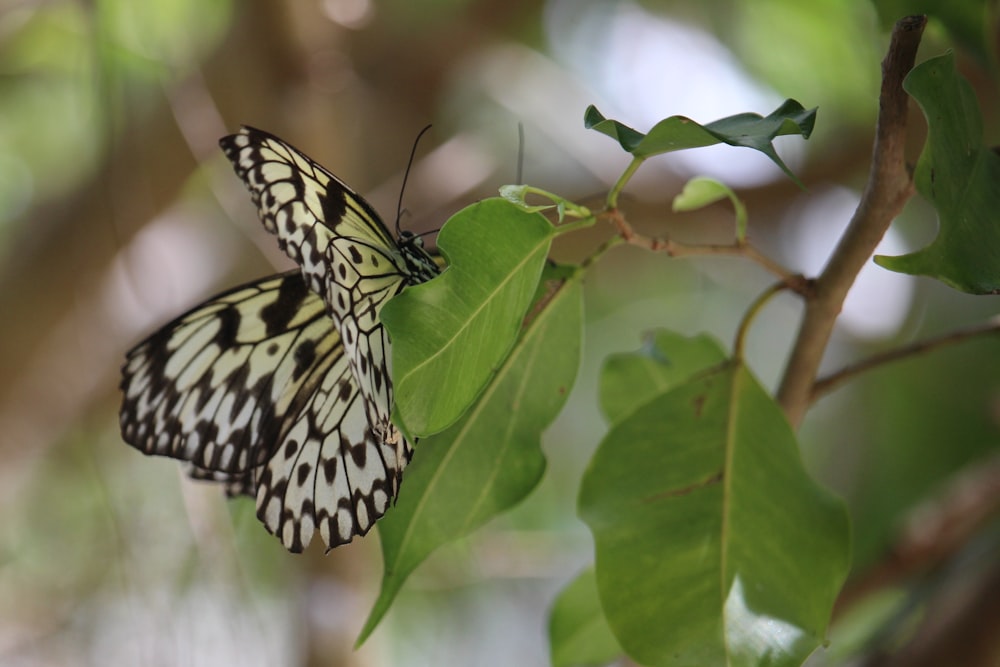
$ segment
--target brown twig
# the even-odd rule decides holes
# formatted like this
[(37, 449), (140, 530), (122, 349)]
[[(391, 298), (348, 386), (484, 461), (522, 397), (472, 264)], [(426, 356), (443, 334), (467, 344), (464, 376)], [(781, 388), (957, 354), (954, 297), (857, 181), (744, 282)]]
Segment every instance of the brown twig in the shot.
[(1000, 333), (1000, 319), (995, 319), (986, 323), (950, 332), (935, 338), (919, 341), (874, 355), (859, 362), (847, 366), (819, 380), (813, 385), (810, 401), (813, 402), (837, 388), (842, 384), (859, 374), (888, 363), (927, 352), (935, 349), (964, 341), (977, 336)]
[(693, 245), (684, 244), (671, 239), (645, 236), (635, 231), (618, 209), (610, 209), (603, 214), (615, 225), (622, 239), (629, 244), (638, 246), (654, 252), (663, 252), (672, 257), (707, 255), (718, 255), (741, 256), (755, 262), (771, 273), (778, 277), (787, 288), (805, 296), (809, 294), (812, 282), (800, 274), (794, 273), (771, 258), (765, 255), (747, 241), (740, 242), (729, 245), (717, 244)]
[(906, 164), (904, 149), (907, 120), (908, 97), (902, 87), (902, 81), (913, 65), (927, 17), (911, 16), (896, 22), (887, 55), (882, 64), (882, 84), (871, 171), (860, 203), (847, 229), (815, 284), (807, 303), (801, 326), (776, 397), (793, 427), (797, 427), (810, 403), (815, 378), (834, 325), (841, 311), (844, 300), (858, 273), (871, 256), (890, 224), (913, 193), (912, 179)]

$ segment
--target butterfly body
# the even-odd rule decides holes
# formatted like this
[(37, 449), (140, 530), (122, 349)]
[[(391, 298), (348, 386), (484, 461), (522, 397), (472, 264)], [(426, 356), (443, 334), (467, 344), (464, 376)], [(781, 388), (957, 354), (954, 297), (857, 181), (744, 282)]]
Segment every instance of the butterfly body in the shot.
[(182, 315), (130, 351), (123, 371), (122, 438), (145, 453), (169, 456), (189, 462), (192, 476), (224, 483), (230, 493), (255, 495), (259, 519), (293, 552), (306, 548), (316, 530), (330, 549), (368, 531), (394, 499), (413, 448), (390, 421), (392, 402), (389, 338), (378, 317), (383, 305), (407, 286), (428, 280), (440, 270), (412, 235), (397, 242), (368, 203), (324, 168), (275, 136), (247, 127), (219, 142), (257, 205), (262, 222), (301, 269), (232, 289)]

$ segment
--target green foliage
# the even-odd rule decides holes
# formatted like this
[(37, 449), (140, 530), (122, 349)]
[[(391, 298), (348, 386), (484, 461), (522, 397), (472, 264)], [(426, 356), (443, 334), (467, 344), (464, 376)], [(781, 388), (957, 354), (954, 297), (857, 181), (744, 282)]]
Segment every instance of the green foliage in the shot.
[(699, 371), (723, 361), (726, 356), (717, 342), (705, 335), (688, 338), (672, 331), (660, 330), (648, 337), (640, 351), (609, 356), (602, 370), (602, 380), (599, 387), (599, 399), (602, 412), (610, 423), (616, 424), (653, 398), (677, 385)]
[[(738, 355), (731, 359), (713, 339), (660, 330), (638, 352), (609, 356), (602, 370), (598, 400), (610, 426), (581, 480), (577, 510), (595, 538), (595, 566), (570, 583), (553, 605), (549, 630), (553, 665), (601, 664), (623, 653), (644, 665), (800, 665), (825, 639), (831, 610), (849, 568), (849, 529), (845, 506), (808, 476), (786, 416)], [(454, 216), (443, 229), (439, 243), (450, 265), (440, 278), (407, 290), (382, 311), (393, 336), (397, 408), (405, 424), (420, 435), (451, 427), (420, 442), (397, 505), (380, 524), (385, 565), (382, 590), (362, 634), (362, 640), (383, 617), (409, 574), (439, 546), (465, 535), (523, 499), (537, 484), (546, 464), (540, 449), (540, 432), (556, 417), (575, 378), (582, 322), (580, 282), (587, 269), (622, 238), (612, 238), (578, 267), (552, 267), (539, 279), (551, 239), (610, 216), (627, 238), (627, 223), (617, 217), (616, 198), (647, 156), (722, 142), (760, 150), (785, 169), (771, 142), (776, 135), (810, 135), (816, 113), (790, 100), (767, 117), (743, 113), (704, 125), (676, 116), (660, 121), (646, 135), (588, 108), (586, 126), (613, 137), (634, 157), (598, 214), (550, 192), (526, 185), (504, 187), (502, 199), (484, 201)], [(918, 268), (960, 288), (988, 292), (997, 249), (989, 218), (999, 205), (989, 185), (997, 181), (996, 157), (981, 146), (981, 125), (973, 98), (947, 58), (931, 60), (908, 77), (906, 86), (931, 120), (931, 134), (916, 175), (919, 190), (935, 203), (942, 216), (942, 234), (929, 249), (900, 258), (880, 258), (884, 266)], [(693, 179), (675, 201), (675, 210), (694, 210), (728, 197), (737, 211), (733, 248), (746, 244), (746, 209), (729, 187), (708, 179)], [(557, 227), (540, 217), (543, 210), (559, 218)], [(761, 299), (748, 308), (747, 321), (760, 311)], [(528, 204), (527, 196), (542, 197), (552, 204)]]
[(816, 109), (807, 110), (794, 100), (787, 100), (766, 117), (753, 113), (742, 113), (701, 125), (684, 116), (675, 116), (659, 121), (646, 135), (617, 121), (606, 119), (592, 104), (585, 112), (585, 126), (607, 135), (617, 141), (624, 150), (641, 159), (679, 150), (708, 146), (720, 143), (755, 149), (765, 154), (781, 168), (787, 175), (798, 183), (797, 179), (776, 153), (772, 141), (776, 136), (796, 134), (809, 138), (815, 122)]
[(713, 179), (705, 177), (696, 177), (686, 183), (681, 193), (674, 198), (672, 207), (674, 211), (691, 211), (699, 209), (726, 198), (732, 203), (736, 214), (736, 238), (739, 243), (746, 239), (747, 219), (747, 212), (744, 204), (729, 187)]
[(536, 486), (546, 466), (540, 447), (540, 433), (554, 420), (564, 404), (579, 367), (582, 321), (580, 273), (570, 278), (551, 280), (552, 291), (543, 292), (544, 307), (526, 328), (491, 383), (468, 413), (450, 429), (419, 442), (396, 505), (379, 523), (385, 570), (382, 589), (359, 640), (363, 641), (383, 616), (408, 575), (436, 548), (465, 535), (523, 499)]
[(549, 623), (549, 637), (551, 649), (551, 660), (553, 667), (571, 667), (577, 665), (605, 665), (624, 653), (607, 624), (597, 592), (596, 578), (593, 568), (588, 568), (567, 585), (554, 602)]
[[(579, 501), (580, 514), (595, 535), (598, 590), (609, 623), (627, 653), (645, 665), (757, 664), (764, 654), (772, 665), (798, 665), (823, 639), (829, 611), (848, 569), (847, 517), (841, 504), (810, 480), (801, 464), (795, 439), (780, 410), (742, 364), (727, 362), (677, 383), (680, 373), (668, 368), (637, 392), (653, 395), (637, 409), (615, 421), (584, 474)], [(615, 370), (602, 376), (602, 395), (637, 391), (636, 375)], [(663, 358), (679, 356), (701, 340), (658, 349)], [(638, 362), (648, 366), (649, 355), (641, 355)]]
[[(438, 279), (410, 288), (383, 308), (381, 318), (393, 338), (393, 372), (397, 413), (408, 431), (419, 437), (439, 432), (454, 423), (470, 406), (510, 350), (535, 291), (555, 229), (540, 214), (528, 212), (503, 199), (489, 199), (458, 212), (442, 227), (437, 246), (448, 261), (448, 267)], [(447, 391), (428, 390), (447, 386)]]
[[(642, 665), (796, 667), (825, 642), (832, 609), (850, 566), (850, 535), (846, 507), (807, 474), (794, 433), (781, 409), (748, 368), (741, 348), (730, 356), (713, 338), (657, 329), (637, 352), (609, 356), (602, 367), (596, 400), (609, 426), (580, 480), (576, 509), (594, 539), (594, 564), (569, 583), (554, 602), (548, 625), (552, 664), (558, 667), (604, 664), (623, 655)], [(408, 434), (420, 437), (396, 503), (379, 523), (384, 569), (381, 590), (357, 641), (362, 643), (385, 617), (411, 573), (439, 547), (464, 537), (524, 500), (538, 485), (549, 463), (541, 448), (542, 433), (558, 416), (576, 379), (582, 349), (584, 277), (608, 249), (634, 235), (617, 206), (618, 196), (646, 158), (721, 143), (761, 151), (801, 186), (774, 149), (777, 135), (811, 136), (817, 112), (788, 99), (768, 116), (743, 112), (702, 125), (684, 116), (665, 117), (644, 134), (588, 107), (584, 125), (615, 139), (632, 158), (599, 213), (532, 185), (504, 186), (500, 198), (481, 201), (454, 215), (441, 230), (437, 243), (449, 266), (437, 279), (407, 289), (380, 312), (392, 339), (396, 419)], [(914, 69), (905, 84), (928, 118), (930, 134), (915, 175), (917, 189), (936, 206), (942, 220), (939, 238), (923, 251), (876, 261), (893, 270), (931, 275), (959, 289), (977, 293), (998, 291), (995, 266), (1000, 265), (1000, 242), (991, 219), (1000, 208), (998, 157), (982, 145), (982, 123), (973, 94), (948, 55)], [(674, 211), (693, 211), (728, 198), (736, 211), (731, 255), (747, 248), (747, 209), (730, 187), (709, 178), (694, 178), (674, 200)], [(613, 220), (617, 233), (578, 265), (546, 264), (552, 240), (603, 219)], [(766, 300), (748, 306), (739, 341)], [(646, 249), (663, 249), (662, 239), (647, 239)], [(791, 272), (775, 271), (792, 287)]]
[(940, 2), (936, 0), (874, 0), (873, 4), (876, 8), (881, 22), (885, 28), (889, 28), (901, 17), (911, 15), (926, 15), (936, 22), (940, 22), (955, 40), (977, 57), (982, 64), (991, 64), (994, 57), (991, 52), (990, 36), (984, 28), (991, 4), (990, 0), (954, 0), (947, 2)]
[(928, 140), (920, 157), (914, 177), (917, 189), (936, 209), (940, 217), (940, 234), (930, 245), (920, 251), (897, 257), (877, 256), (875, 261), (885, 268), (904, 273), (929, 275), (957, 289), (976, 294), (987, 294), (1000, 292), (1000, 199), (1000, 156), (983, 144), (982, 120), (972, 87), (956, 70), (953, 55), (948, 54), (927, 61), (914, 68), (904, 83), (904, 87), (920, 105), (928, 121)]
[(165, 3), (135, 3), (122, 0), (106, 0), (99, 4), (101, 26), (110, 42), (106, 48), (115, 57), (127, 62), (130, 67), (145, 68), (157, 71), (160, 76), (172, 66), (184, 69), (223, 35), (232, 10), (230, 0), (211, 0), (207, 2), (184, 1)]
[[(856, 564), (865, 567), (880, 558), (891, 545), (899, 528), (900, 516), (935, 492), (944, 480), (972, 462), (986, 460), (997, 452), (997, 421), (988, 406), (997, 386), (996, 378), (1000, 375), (1000, 341), (993, 337), (956, 346), (931, 355), (893, 365), (858, 379), (852, 399), (867, 408), (856, 426), (862, 457), (858, 463), (861, 469), (852, 482), (856, 485), (852, 537)], [(980, 299), (984, 317), (991, 316), (990, 299)]]
[[(837, 0), (815, 0), (805, 3), (794, 0), (773, 0), (769, 2), (738, 2), (726, 6), (726, 42), (742, 65), (777, 91), (793, 91), (798, 98), (809, 100), (823, 110), (824, 118), (836, 120), (821, 126), (822, 133), (810, 139), (818, 144), (813, 151), (844, 144), (846, 126), (869, 127), (873, 108), (870, 102), (879, 85), (879, 63), (884, 54), (882, 40), (876, 38), (868, 3)], [(905, 12), (891, 16), (888, 27)]]
[[(843, 403), (864, 403), (855, 422), (807, 423), (801, 443), (751, 369), (772, 370), (751, 355), (734, 360), (714, 338), (656, 329), (637, 351), (597, 358), (593, 339), (614, 337), (616, 351), (637, 338), (641, 328), (624, 324), (634, 313), (682, 328), (731, 324), (745, 285), (701, 262), (694, 280), (679, 288), (624, 265), (640, 256), (660, 267), (671, 262), (662, 246), (639, 244), (604, 264), (604, 252), (627, 237), (613, 204), (635, 171), (648, 157), (721, 143), (763, 152), (798, 184), (773, 146), (777, 135), (812, 137), (817, 111), (789, 100), (767, 116), (744, 112), (704, 124), (674, 115), (641, 132), (587, 108), (585, 126), (612, 137), (633, 159), (601, 211), (530, 185), (516, 185), (453, 216), (437, 240), (450, 265), (439, 279), (408, 289), (381, 312), (393, 340), (396, 419), (419, 439), (395, 504), (378, 524), (384, 568), (382, 587), (358, 640), (363, 642), (385, 617), (410, 577), (439, 546), (465, 538), (535, 493), (569, 490), (594, 542), (594, 561), (553, 599), (547, 632), (552, 665), (799, 665), (828, 637), (832, 648), (816, 664), (856, 664), (892, 619), (898, 624), (934, 610), (931, 598), (909, 594), (906, 582), (846, 611), (829, 630), (827, 624), (845, 576), (851, 542), (843, 506), (806, 474), (800, 448), (826, 479), (853, 493), (855, 561), (862, 568), (886, 553), (900, 518), (951, 473), (997, 451), (995, 338), (868, 373)], [(388, 44), (409, 53), (450, 55), (411, 69), (430, 72), (444, 62), (453, 75), (419, 80), (453, 81), (476, 71), (493, 102), (504, 85), (528, 91), (490, 117), (472, 108), (469, 91), (456, 88), (412, 107), (446, 109), (457, 137), (473, 123), (510, 129), (509, 116), (554, 111), (554, 98), (571, 99), (558, 68), (580, 73), (603, 68), (603, 32), (584, 42), (594, 59), (547, 60), (489, 39), (491, 53), (429, 48), (489, 13), (467, 0), (438, 0), (426, 6), (396, 0), (358, 17), (363, 53), (316, 51), (329, 41), (298, 9), (226, 1), (141, 4), (113, 0), (87, 3), (19, 3), (5, 23), (5, 85), (0, 112), (10, 129), (0, 136), (0, 238), (7, 239), (5, 223), (45, 197), (77, 203), (96, 197), (127, 216), (108, 220), (90, 237), (127, 242), (140, 223), (126, 197), (138, 193), (169, 213), (165, 173), (185, 170), (199, 190), (212, 169), (192, 171), (202, 138), (191, 116), (200, 104), (164, 104), (212, 98), (221, 109), (273, 119), (292, 108), (300, 129), (353, 127), (356, 118), (397, 118), (372, 103), (385, 98), (365, 74), (393, 83), (380, 63)], [(10, 617), (41, 620), (12, 630), (18, 655), (32, 645), (54, 647), (55, 661), (95, 628), (82, 654), (123, 633), (121, 609), (141, 611), (133, 625), (178, 610), (218, 609), (226, 627), (275, 636), (289, 652), (315, 657), (338, 637), (294, 636), (293, 599), (338, 564), (291, 557), (261, 530), (252, 498), (232, 504), (235, 544), (224, 549), (229, 518), (217, 496), (177, 495), (174, 474), (145, 479), (146, 461), (108, 464), (104, 453), (119, 447), (117, 435), (101, 434), (50, 452), (37, 448), (12, 470), (47, 470), (5, 514)], [(925, 13), (980, 61), (995, 75), (994, 33), (982, 19), (997, 6), (984, 0), (875, 0), (871, 3), (691, 3), (685, 21), (704, 13), (747, 71), (771, 74), (770, 87), (816, 104), (821, 90), (828, 143), (810, 154), (810, 182), (857, 184), (876, 100), (879, 45), (871, 25), (874, 6), (887, 27), (904, 14)], [(929, 134), (915, 172), (915, 187), (940, 216), (940, 234), (922, 251), (874, 260), (889, 270), (928, 276), (970, 294), (998, 293), (1000, 184), (995, 113), (983, 113), (950, 54), (916, 67), (904, 84), (927, 118)], [(121, 254), (95, 294), (81, 292), (69, 328), (37, 327), (30, 317), (20, 326), (54, 334), (39, 369), (67, 386), (88, 367), (67, 361), (102, 357), (106, 343), (84, 354), (49, 355), (69, 342), (92, 348), (94, 328), (150, 316), (161, 306), (122, 296), (120, 269), (137, 264)], [(173, 118), (188, 142), (182, 161), (145, 150), (148, 187), (84, 188), (102, 166), (117, 184), (134, 163), (105, 158), (164, 128), (149, 118)], [(601, 368), (599, 385), (577, 387), (591, 413), (558, 431), (585, 435), (543, 450), (543, 438), (576, 383), (586, 322), (591, 368)], [(693, 211), (728, 198), (737, 212), (733, 248), (747, 243), (748, 210), (727, 185), (695, 177), (674, 200), (674, 211)], [(597, 222), (609, 240), (573, 266), (545, 262), (553, 239)], [(81, 408), (61, 395), (51, 407), (32, 398), (49, 395), (26, 374), (9, 412), (38, 412), (45, 421)], [(994, 302), (961, 296), (961, 307), (919, 307), (930, 327), (994, 316)], [(786, 191), (762, 188), (746, 199), (775, 219), (795, 213)], [(527, 150), (556, 161), (567, 138), (540, 122)], [(421, 625), (415, 646), (393, 637), (372, 649), (422, 660), (419, 642), (446, 644)], [(178, 215), (162, 216), (142, 243), (191, 256), (184, 238), (157, 237)], [(507, 14), (504, 38), (527, 25), (539, 50), (547, 36), (532, 14)], [(275, 71), (202, 62), (253, 63), (230, 46), (243, 40), (268, 57)], [(44, 248), (67, 236), (42, 209), (32, 233)], [(224, 606), (202, 596), (225, 578), (237, 583), (241, 596)], [(305, 89), (337, 92), (338, 111), (301, 104)], [(49, 284), (50, 265), (30, 273), (11, 255), (22, 284)], [(377, 145), (333, 143), (333, 149), (387, 160)], [(828, 467), (809, 430), (842, 446)], [(105, 275), (91, 247), (73, 245), (87, 265), (86, 274)], [(606, 173), (582, 162), (559, 173), (561, 189), (578, 173)], [(594, 233), (560, 255), (568, 258), (602, 242)], [(374, 545), (368, 540), (332, 555), (350, 560)], [(335, 161), (338, 172), (383, 175), (388, 168), (346, 168)], [(581, 480), (573, 466), (600, 439)], [(170, 591), (195, 593), (191, 607), (169, 598)], [(672, 309), (681, 295), (698, 310)], [(74, 570), (65, 566), (67, 552), (81, 555)], [(589, 428), (599, 410), (608, 426)], [(459, 39), (448, 46), (466, 48), (477, 40)], [(938, 288), (939, 306), (954, 294)], [(282, 603), (258, 605), (261, 593)], [(670, 241), (658, 227), (651, 241)]]
[[(556, 599), (548, 623), (552, 662), (558, 666), (603, 664), (623, 654), (643, 665), (799, 666), (825, 641), (830, 614), (850, 566), (850, 534), (845, 506), (807, 475), (796, 438), (782, 410), (746, 366), (739, 350), (732, 359), (712, 338), (658, 330), (638, 352), (610, 356), (601, 373), (598, 401), (610, 426), (581, 478), (577, 511), (594, 535), (596, 564), (572, 581)], [(540, 431), (555, 418), (574, 380), (582, 318), (579, 289), (582, 276), (610, 248), (634, 235), (616, 207), (617, 198), (646, 157), (720, 142), (762, 151), (787, 172), (771, 141), (782, 134), (811, 135), (816, 112), (789, 100), (767, 117), (742, 113), (704, 125), (680, 116), (663, 119), (644, 134), (588, 108), (585, 125), (614, 138), (633, 158), (598, 213), (532, 185), (505, 186), (502, 200), (485, 201), (455, 216), (443, 229), (440, 242), (451, 266), (440, 278), (408, 290), (386, 307), (384, 317), (394, 336), (398, 414), (419, 435), (450, 424), (480, 397), (452, 428), (420, 442), (397, 506), (380, 524), (385, 564), (383, 588), (361, 637), (366, 636), (382, 618), (407, 576), (438, 546), (465, 535), (528, 495), (546, 467), (539, 445)], [(905, 85), (929, 119), (930, 135), (916, 172), (916, 188), (938, 208), (942, 228), (937, 240), (919, 253), (877, 261), (891, 269), (931, 275), (957, 288), (979, 293), (997, 290), (995, 266), (1000, 265), (1000, 243), (992, 219), (1000, 208), (995, 185), (1000, 179), (997, 156), (982, 146), (982, 124), (973, 95), (947, 55), (915, 68)], [(549, 282), (537, 279), (552, 238), (592, 224), (603, 217), (613, 220), (619, 233), (578, 266), (549, 269)], [(736, 211), (733, 252), (746, 248), (747, 211), (733, 191), (721, 183), (696, 177), (674, 201), (674, 210), (695, 210), (728, 197)], [(778, 290), (773, 287), (747, 309), (739, 341), (765, 301)], [(527, 326), (506, 358), (523, 318)], [(558, 218), (556, 227), (542, 220), (541, 211)], [(647, 239), (643, 247), (661, 249), (662, 242)], [(787, 283), (809, 288), (778, 270)], [(551, 202), (539, 206), (526, 201), (529, 196)]]
[[(579, 218), (591, 217), (591, 212), (587, 208), (576, 204), (553, 193), (530, 186), (523, 185), (505, 185), (500, 188), (500, 197), (510, 202), (527, 212), (542, 212), (554, 210), (560, 223), (569, 215)], [(539, 195), (554, 203), (543, 205), (531, 205), (526, 201), (529, 194)]]

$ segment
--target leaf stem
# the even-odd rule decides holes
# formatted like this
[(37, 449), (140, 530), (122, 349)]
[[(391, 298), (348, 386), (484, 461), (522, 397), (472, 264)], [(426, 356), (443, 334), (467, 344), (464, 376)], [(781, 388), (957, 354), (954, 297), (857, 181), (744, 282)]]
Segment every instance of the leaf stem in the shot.
[(771, 298), (783, 291), (790, 288), (789, 283), (782, 281), (773, 284), (764, 291), (751, 303), (743, 317), (736, 332), (733, 345), (733, 358), (740, 361), (743, 357), (746, 337), (750, 326), (755, 318)]
[(606, 240), (590, 255), (583, 260), (580, 265), (581, 270), (585, 271), (613, 247), (625, 242), (623, 237), (617, 235), (611, 237)]
[(560, 235), (566, 233), (593, 226), (597, 220), (597, 216), (590, 215), (573, 221), (561, 224), (555, 226), (555, 234)]
[(1000, 318), (995, 318), (988, 322), (955, 331), (933, 338), (915, 342), (874, 355), (861, 361), (847, 366), (815, 382), (811, 392), (810, 401), (813, 402), (833, 391), (844, 383), (858, 375), (888, 363), (929, 352), (938, 348), (962, 342), (971, 338), (992, 334), (1000, 334)]
[(524, 186), (525, 192), (546, 198), (560, 206), (569, 214), (575, 217), (582, 218), (589, 217), (593, 215), (587, 207), (577, 204), (558, 195), (543, 189), (531, 186)]
[(608, 194), (606, 202), (606, 208), (610, 211), (617, 210), (618, 198), (627, 183), (646, 159), (643, 157), (633, 156), (632, 160)]

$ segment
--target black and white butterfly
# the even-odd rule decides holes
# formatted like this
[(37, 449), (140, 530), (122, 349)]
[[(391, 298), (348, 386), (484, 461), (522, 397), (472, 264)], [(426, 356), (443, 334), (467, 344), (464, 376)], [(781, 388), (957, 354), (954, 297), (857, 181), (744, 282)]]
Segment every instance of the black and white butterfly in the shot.
[(263, 131), (247, 127), (219, 142), (252, 196), (263, 223), (301, 270), (273, 276), (224, 292), (173, 321), (129, 351), (123, 370), (120, 428), (125, 442), (146, 453), (173, 457), (190, 463), (191, 476), (223, 483), (229, 493), (256, 496), (257, 517), (290, 551), (303, 551), (317, 529), (329, 549), (366, 533), (393, 501), (413, 448), (391, 422), (392, 388), (389, 365), (390, 342), (378, 316), (383, 305), (407, 286), (434, 278), (440, 269), (415, 236), (404, 234), (397, 242), (369, 204), (331, 173), (282, 140)]

